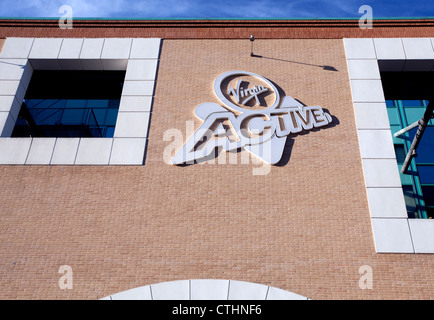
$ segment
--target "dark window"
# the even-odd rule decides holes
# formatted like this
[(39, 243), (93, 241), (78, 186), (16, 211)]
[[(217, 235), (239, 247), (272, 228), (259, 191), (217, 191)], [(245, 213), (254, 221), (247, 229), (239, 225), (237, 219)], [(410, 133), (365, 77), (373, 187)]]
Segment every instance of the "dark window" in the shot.
[(34, 71), (12, 135), (14, 137), (113, 137), (120, 101), (125, 74), (125, 71)]

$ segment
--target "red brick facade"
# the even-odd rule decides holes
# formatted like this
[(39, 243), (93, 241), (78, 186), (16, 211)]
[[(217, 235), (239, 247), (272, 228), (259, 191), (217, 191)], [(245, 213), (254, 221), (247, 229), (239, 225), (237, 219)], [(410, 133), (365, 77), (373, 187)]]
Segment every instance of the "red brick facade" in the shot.
[[(264, 284), (291, 291), (313, 299), (432, 299), (434, 290), (434, 255), (375, 253), (342, 37), (434, 36), (434, 21), (379, 21), (372, 31), (358, 30), (356, 21), (266, 21), (258, 22), (164, 21), (148, 22), (78, 21), (72, 30), (63, 31), (55, 27), (56, 21), (4, 21), (0, 22), (0, 37), (163, 37), (145, 165), (136, 167), (80, 166), (0, 166), (0, 299), (95, 299), (144, 285), (173, 280), (206, 278), (242, 280)], [(237, 164), (208, 164), (179, 167), (164, 163), (163, 154), (171, 143), (163, 138), (168, 129), (178, 129), (185, 135), (186, 121), (193, 121), (196, 129), (201, 122), (193, 115), (194, 107), (203, 102), (218, 102), (212, 90), (212, 83), (219, 74), (230, 70), (247, 70), (264, 76), (276, 83), (284, 92), (308, 105), (318, 105), (329, 111), (335, 121), (328, 127), (293, 136), (287, 143), (283, 162), (265, 175), (253, 175), (251, 171), (262, 166), (257, 164), (241, 164), (242, 151), (237, 156)], [(63, 265), (70, 265), (74, 273), (74, 289), (60, 290), (58, 268)], [(359, 289), (359, 267), (369, 265), (373, 271), (373, 290)], [(251, 58), (248, 37), (252, 33), (256, 35), (255, 52), (263, 58)]]
[(60, 30), (57, 19), (43, 20), (0, 20), (0, 37), (69, 37), (92, 38), (123, 37), (155, 37), (167, 39), (242, 39), (247, 38), (253, 33), (257, 39), (321, 39), (366, 38), (419, 37), (433, 37), (434, 23), (433, 19), (374, 20), (372, 29), (359, 29), (359, 20), (330, 20), (326, 19), (322, 20), (90, 20), (76, 19), (73, 23), (73, 29)]

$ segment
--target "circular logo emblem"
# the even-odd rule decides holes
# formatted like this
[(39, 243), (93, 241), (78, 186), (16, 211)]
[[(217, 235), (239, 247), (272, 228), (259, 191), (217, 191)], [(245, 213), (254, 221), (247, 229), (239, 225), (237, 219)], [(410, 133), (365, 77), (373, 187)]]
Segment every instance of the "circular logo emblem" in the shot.
[(216, 95), (223, 104), (232, 110), (238, 113), (252, 113), (260, 111), (270, 111), (275, 109), (279, 106), (280, 100), (279, 92), (272, 82), (265, 78), (254, 73), (243, 71), (230, 71), (222, 74), (214, 81), (214, 90)]

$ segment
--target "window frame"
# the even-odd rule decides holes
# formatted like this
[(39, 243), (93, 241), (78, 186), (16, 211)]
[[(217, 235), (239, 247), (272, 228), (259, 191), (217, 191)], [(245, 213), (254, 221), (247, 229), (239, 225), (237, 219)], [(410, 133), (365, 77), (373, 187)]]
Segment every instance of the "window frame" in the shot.
[[(95, 39), (73, 38), (7, 38), (0, 55), (0, 165), (143, 165), (145, 160), (149, 122), (151, 117), (155, 82), (157, 75), (161, 43), (161, 38), (99, 38)], [(79, 140), (70, 138), (11, 138), (11, 134), (32, 75), (33, 70), (122, 70), (126, 72), (117, 121), (113, 138), (79, 138)]]
[(362, 165), (376, 253), (434, 253), (434, 219), (408, 219), (394, 148), (381, 78), (380, 71), (397, 71), (401, 72), (422, 71), (434, 71), (434, 39), (428, 38), (344, 38), (343, 43), (347, 61), (349, 79), (354, 110)]

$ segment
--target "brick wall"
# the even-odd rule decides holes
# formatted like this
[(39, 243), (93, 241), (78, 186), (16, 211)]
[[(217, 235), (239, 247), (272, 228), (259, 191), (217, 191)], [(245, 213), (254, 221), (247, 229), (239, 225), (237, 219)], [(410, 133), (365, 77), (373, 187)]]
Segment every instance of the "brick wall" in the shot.
[(256, 38), (269, 39), (331, 39), (354, 38), (382, 38), (405, 37), (434, 37), (434, 19), (375, 19), (373, 23), (373, 29), (360, 29), (358, 19), (342, 20), (325, 19), (321, 20), (95, 20), (73, 19), (73, 29), (59, 29), (58, 19), (34, 19), (30, 20), (22, 19), (0, 19), (0, 38), (7, 37), (59, 37), (68, 38), (75, 37), (84, 38), (135, 37), (156, 37), (168, 39), (247, 39), (253, 33)]
[[(301, 40), (257, 40), (254, 51), (263, 58), (250, 58), (250, 42), (246, 40), (163, 40), (145, 165), (140, 167), (0, 166), (0, 273), (1, 299), (95, 299), (139, 286), (172, 280), (206, 278), (243, 280), (278, 287), (314, 299), (430, 299), (434, 288), (434, 255), (375, 254), (363, 177), (348, 77), (342, 40)], [(246, 70), (267, 77), (289, 95), (308, 105), (320, 105), (334, 117), (334, 123), (328, 127), (291, 137), (286, 146), (283, 161), (266, 175), (252, 175), (259, 164), (241, 164), (242, 151), (237, 154), (237, 164), (200, 164), (180, 167), (164, 164), (163, 155), (172, 142), (162, 139), (169, 130), (178, 129), (185, 135), (186, 121), (193, 121), (196, 129), (200, 124), (192, 112), (202, 102), (218, 102), (212, 89), (215, 77), (228, 70)], [(72, 266), (74, 290), (59, 290), (60, 265)], [(361, 290), (358, 284), (362, 264), (373, 268), (373, 290)]]

